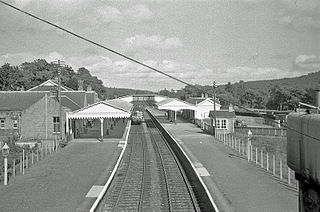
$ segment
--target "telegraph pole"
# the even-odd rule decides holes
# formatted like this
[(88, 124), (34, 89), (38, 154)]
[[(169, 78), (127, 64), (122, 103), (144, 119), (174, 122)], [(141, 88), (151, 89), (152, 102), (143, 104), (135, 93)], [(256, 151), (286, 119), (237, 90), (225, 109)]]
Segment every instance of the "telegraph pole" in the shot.
[(213, 135), (216, 136), (216, 93), (215, 89), (216, 87), (216, 83), (217, 82), (213, 81), (213, 87), (212, 85), (213, 91), (214, 105), (214, 122)]
[(62, 140), (62, 111), (61, 94), (61, 70), (62, 64), (60, 63), (64, 62), (59, 60), (57, 61), (58, 69), (57, 71), (58, 75), (58, 94), (59, 110), (59, 129), (60, 133), (59, 137), (61, 143)]

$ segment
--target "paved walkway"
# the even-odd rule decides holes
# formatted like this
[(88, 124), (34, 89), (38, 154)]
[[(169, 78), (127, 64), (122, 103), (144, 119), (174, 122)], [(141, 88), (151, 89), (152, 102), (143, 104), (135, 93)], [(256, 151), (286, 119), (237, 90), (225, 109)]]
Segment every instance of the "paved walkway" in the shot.
[(95, 198), (87, 198), (86, 195), (93, 185), (104, 185), (108, 178), (122, 148), (118, 148), (118, 140), (108, 140), (101, 142), (85, 142), (83, 139), (82, 142), (72, 142), (66, 147), (50, 155), (43, 160), (35, 164), (27, 170), (24, 176), (20, 175), (10, 181), (8, 186), (0, 186), (0, 211), (55, 211), (59, 212), (78, 211), (88, 211)]
[(163, 123), (163, 125), (176, 139), (187, 153), (195, 166), (199, 168), (203, 167), (201, 174), (203, 175), (210, 174), (202, 177), (211, 193), (218, 204), (218, 207), (223, 211), (256, 212), (293, 212), (298, 211), (297, 205), (298, 203), (298, 195), (295, 190), (279, 180), (275, 178), (270, 174), (247, 162), (246, 159), (238, 155), (233, 150), (229, 149), (209, 135), (203, 133), (201, 129), (190, 123), (184, 123), (178, 122), (177, 124), (169, 123)]

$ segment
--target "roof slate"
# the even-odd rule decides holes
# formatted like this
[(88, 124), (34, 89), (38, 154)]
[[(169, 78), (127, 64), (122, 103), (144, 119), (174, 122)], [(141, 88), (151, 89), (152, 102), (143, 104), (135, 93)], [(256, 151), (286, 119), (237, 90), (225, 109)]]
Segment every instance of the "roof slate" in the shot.
[(22, 111), (30, 107), (30, 106), (38, 101), (44, 97), (46, 93), (50, 95), (50, 92), (39, 92), (19, 91), (0, 91), (0, 110), (21, 111)]
[(113, 99), (109, 100), (103, 101), (108, 104), (116, 107), (125, 111), (130, 112), (131, 112), (133, 108), (133, 104), (132, 104), (120, 99)]

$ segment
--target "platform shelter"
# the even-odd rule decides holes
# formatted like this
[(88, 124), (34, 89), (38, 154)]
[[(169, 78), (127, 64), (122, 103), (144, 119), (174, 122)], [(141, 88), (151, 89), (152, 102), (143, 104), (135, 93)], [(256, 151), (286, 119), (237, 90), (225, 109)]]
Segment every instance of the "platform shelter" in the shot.
[(182, 100), (175, 98), (169, 98), (167, 99), (166, 99), (157, 103), (156, 104), (159, 110), (166, 110), (168, 113), (168, 120), (170, 117), (174, 117), (174, 121), (176, 122), (176, 116), (178, 111), (183, 110), (196, 110), (196, 106)]
[(72, 120), (77, 120), (81, 122), (81, 125), (83, 125), (85, 120), (100, 120), (100, 137), (102, 141), (105, 133), (104, 130), (104, 122), (106, 123), (114, 119), (125, 118), (129, 118), (133, 110), (133, 105), (125, 101), (117, 99), (112, 100), (101, 101), (96, 103), (80, 109), (76, 111), (67, 113), (66, 118), (66, 131), (67, 135), (71, 135), (74, 128), (74, 124), (72, 124)]

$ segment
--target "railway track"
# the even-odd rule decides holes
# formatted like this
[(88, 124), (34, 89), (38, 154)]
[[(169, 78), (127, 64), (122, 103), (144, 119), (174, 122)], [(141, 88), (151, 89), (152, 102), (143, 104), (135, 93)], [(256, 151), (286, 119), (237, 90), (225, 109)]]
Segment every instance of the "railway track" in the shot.
[(144, 113), (146, 122), (141, 125), (132, 125), (131, 131), (129, 135), (128, 145), (118, 170), (109, 188), (99, 204), (96, 211), (200, 211), (198, 204), (181, 166), (159, 131), (154, 124), (147, 113)]

